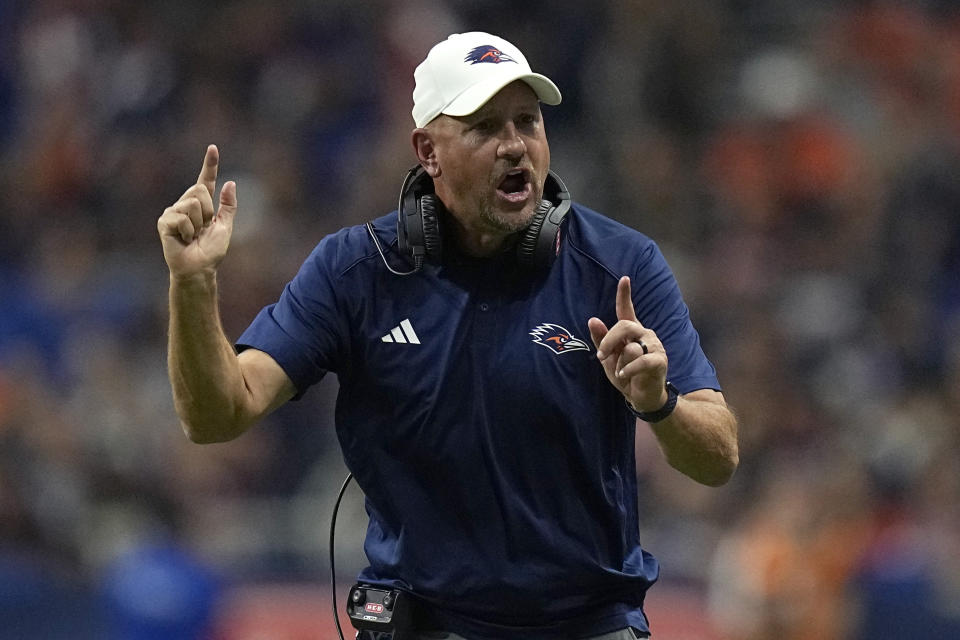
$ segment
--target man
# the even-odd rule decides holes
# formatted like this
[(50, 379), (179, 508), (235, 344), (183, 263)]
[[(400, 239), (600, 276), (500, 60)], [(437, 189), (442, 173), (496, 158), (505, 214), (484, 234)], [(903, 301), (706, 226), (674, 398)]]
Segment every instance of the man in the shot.
[(227, 181), (213, 210), (219, 151), (209, 146), (198, 182), (160, 216), (158, 226), (170, 272), (170, 378), (184, 431), (197, 443), (234, 439), (277, 406), (301, 394), (329, 370), (338, 374), (337, 430), (346, 463), (366, 495), (370, 521), (365, 547), (370, 564), (359, 579), (368, 584), (402, 589), (415, 597), (417, 633), (438, 631), (445, 638), (636, 638), (650, 634), (642, 608), (645, 592), (658, 576), (658, 562), (640, 547), (633, 443), (637, 416), (649, 422), (669, 463), (705, 485), (724, 484), (737, 466), (736, 426), (669, 269), (652, 240), (570, 201), (560, 181), (548, 171), (551, 160), (539, 103), (558, 104), (561, 95), (551, 80), (533, 72), (515, 46), (487, 33), (466, 33), (437, 44), (415, 72), (413, 146), (421, 169), (405, 182), (399, 211), (324, 238), (277, 301), (260, 313), (233, 348), (221, 330), (216, 299), (216, 268), (226, 251), (237, 206), (236, 185)]

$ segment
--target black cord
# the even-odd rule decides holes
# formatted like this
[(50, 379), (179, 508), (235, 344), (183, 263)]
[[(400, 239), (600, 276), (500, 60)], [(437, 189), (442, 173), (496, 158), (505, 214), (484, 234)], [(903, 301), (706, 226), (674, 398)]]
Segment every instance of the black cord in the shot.
[(336, 595), (337, 588), (335, 568), (335, 556), (334, 549), (336, 520), (340, 503), (350, 482), (353, 478), (352, 473), (348, 473), (338, 494), (333, 510), (330, 527), (329, 545), (330, 561), (331, 589), (331, 597), (335, 624), (338, 632), (339, 640), (344, 640), (339, 618)]
[(388, 262), (383, 249), (373, 229), (372, 223), (367, 222), (365, 226), (374, 243), (383, 262), (387, 269), (393, 274), (401, 276), (413, 275), (422, 269), (424, 259), (422, 255), (415, 255), (414, 258), (415, 265), (413, 269), (409, 271), (403, 272), (395, 270)]

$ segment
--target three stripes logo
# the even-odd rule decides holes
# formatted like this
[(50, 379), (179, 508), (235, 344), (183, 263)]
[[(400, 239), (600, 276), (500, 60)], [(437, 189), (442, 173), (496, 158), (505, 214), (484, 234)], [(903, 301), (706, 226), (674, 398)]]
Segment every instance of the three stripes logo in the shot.
[(399, 325), (395, 327), (388, 333), (381, 338), (381, 342), (390, 343), (417, 344), (421, 344), (419, 339), (411, 324), (409, 319), (404, 319)]

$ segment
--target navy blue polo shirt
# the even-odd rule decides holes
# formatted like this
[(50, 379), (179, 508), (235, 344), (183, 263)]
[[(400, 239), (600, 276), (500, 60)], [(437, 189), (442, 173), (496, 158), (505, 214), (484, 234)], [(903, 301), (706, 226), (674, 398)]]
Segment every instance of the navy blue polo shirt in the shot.
[[(560, 255), (548, 271), (533, 273), (517, 265), (511, 252), (482, 260), (461, 255), (447, 242), (442, 264), (427, 264), (416, 276), (391, 275), (363, 226), (350, 227), (322, 239), (276, 303), (263, 309), (238, 341), (238, 347), (265, 350), (285, 370), (301, 394), (330, 370), (339, 377), (336, 427), (346, 464), (365, 494), (370, 521), (364, 548), (370, 564), (359, 580), (416, 593), (432, 626), (475, 638), (576, 638), (629, 626), (648, 631), (642, 608), (645, 592), (658, 577), (658, 562), (640, 546), (634, 448), (635, 422), (597, 360), (586, 323), (592, 315), (613, 326), (618, 278), (629, 274), (639, 321), (656, 331), (669, 356), (668, 377), (682, 393), (719, 386), (714, 368), (704, 354), (675, 280), (660, 251), (648, 237), (575, 203), (566, 219)], [(374, 221), (376, 233), (395, 269), (405, 267), (396, 255), (396, 212)]]

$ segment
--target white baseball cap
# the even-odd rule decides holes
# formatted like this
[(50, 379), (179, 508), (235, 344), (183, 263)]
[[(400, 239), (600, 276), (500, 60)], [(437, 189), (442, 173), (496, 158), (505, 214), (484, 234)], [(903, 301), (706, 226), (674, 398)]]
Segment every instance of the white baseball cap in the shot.
[(502, 38), (483, 32), (452, 34), (445, 40), (435, 45), (414, 72), (415, 86), (413, 93), (413, 118), (417, 127), (424, 126), (442, 113), (453, 116), (469, 115), (477, 110), (508, 84), (516, 80), (523, 80), (533, 89), (540, 101), (552, 105), (560, 104), (561, 95), (556, 85), (544, 75), (533, 73), (526, 59), (517, 47)]

